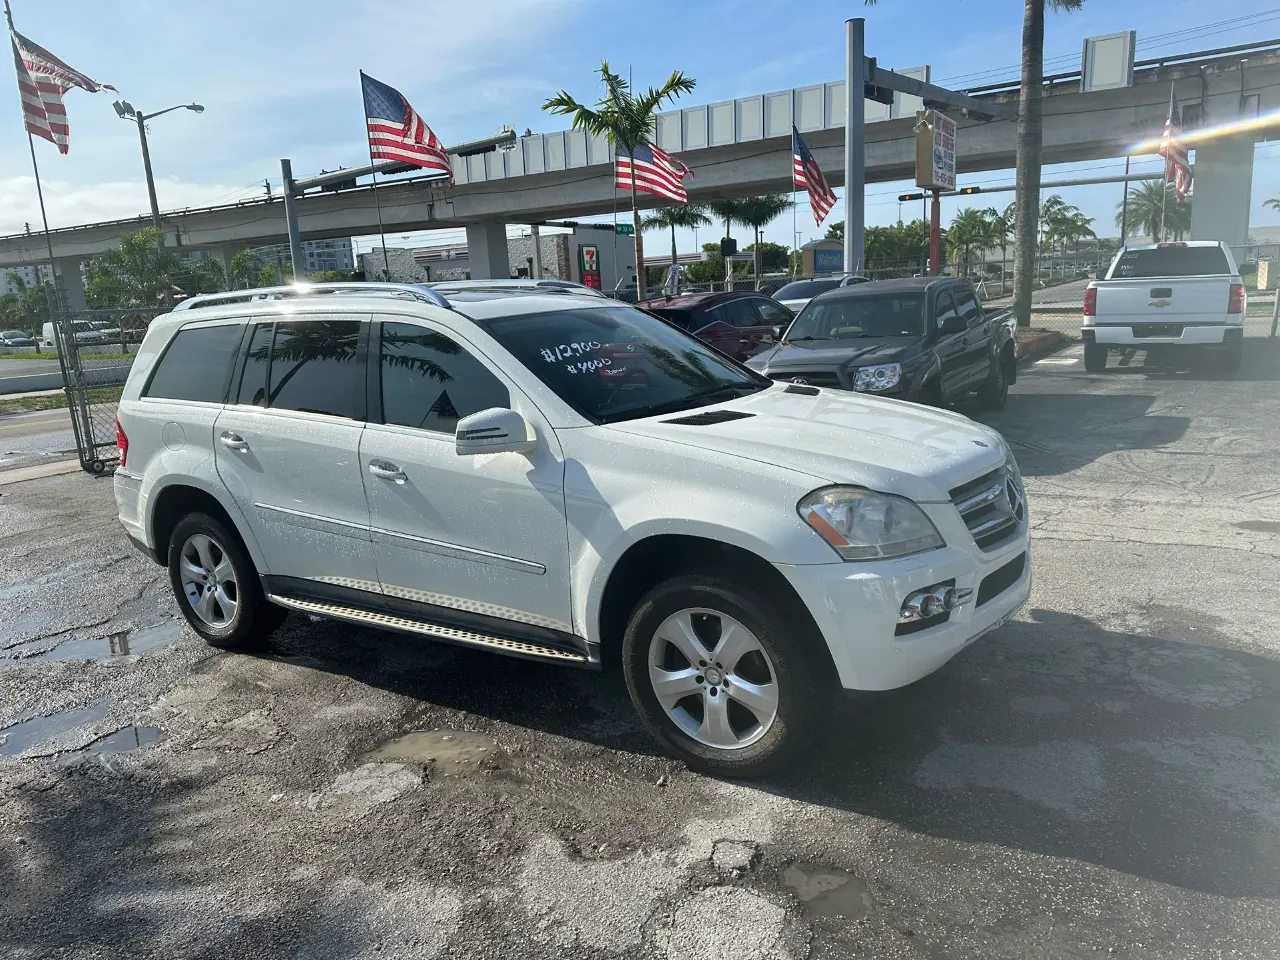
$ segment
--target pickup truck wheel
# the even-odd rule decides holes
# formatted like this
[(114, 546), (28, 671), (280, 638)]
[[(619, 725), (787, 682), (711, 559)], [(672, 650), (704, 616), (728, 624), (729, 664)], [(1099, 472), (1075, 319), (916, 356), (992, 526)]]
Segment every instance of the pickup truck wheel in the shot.
[(1106, 368), (1108, 349), (1105, 345), (1093, 343), (1086, 343), (1084, 347), (1084, 362), (1086, 371), (1092, 373), (1099, 373), (1104, 372)]
[(286, 612), (268, 601), (263, 594), (256, 569), (235, 532), (228, 529), (218, 518), (202, 513), (192, 513), (182, 518), (174, 527), (168, 547), (168, 566), (172, 588), (182, 613), (192, 627), (209, 645), (222, 649), (244, 648), (262, 639), (283, 622)]
[(1009, 381), (1007, 359), (1001, 354), (996, 360), (987, 380), (979, 391), (978, 398), (982, 407), (989, 410), (999, 410), (1005, 407), (1009, 389)]
[(1235, 339), (1229, 343), (1217, 357), (1217, 365), (1218, 371), (1224, 374), (1233, 374), (1239, 371), (1242, 363), (1243, 345), (1243, 339)]
[(807, 739), (805, 733), (823, 707), (823, 698), (814, 693), (828, 688), (816, 660), (799, 639), (805, 630), (778, 608), (758, 602), (761, 591), (747, 592), (715, 577), (698, 575), (671, 578), (648, 591), (634, 610), (623, 640), (622, 662), (629, 693), (647, 729), (690, 766), (709, 773), (739, 777), (771, 773), (792, 762)]

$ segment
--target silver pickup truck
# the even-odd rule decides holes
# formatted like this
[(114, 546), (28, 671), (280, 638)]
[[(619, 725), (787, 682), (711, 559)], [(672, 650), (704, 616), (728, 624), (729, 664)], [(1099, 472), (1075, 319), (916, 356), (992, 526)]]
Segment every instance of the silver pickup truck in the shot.
[(1194, 351), (1194, 361), (1208, 360), (1224, 373), (1235, 373), (1241, 364), (1246, 297), (1244, 285), (1228, 244), (1216, 241), (1190, 241), (1121, 247), (1103, 279), (1091, 283), (1085, 292), (1082, 329), (1086, 370), (1099, 373), (1105, 369), (1108, 353), (1115, 349), (1146, 349), (1148, 364), (1162, 355), (1177, 364), (1176, 352)]

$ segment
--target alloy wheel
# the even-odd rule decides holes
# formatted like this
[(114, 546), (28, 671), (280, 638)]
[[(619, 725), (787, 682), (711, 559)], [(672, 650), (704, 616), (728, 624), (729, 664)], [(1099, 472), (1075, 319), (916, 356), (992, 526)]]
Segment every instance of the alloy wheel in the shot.
[(184, 596), (197, 617), (212, 628), (225, 628), (235, 619), (240, 596), (239, 584), (229, 556), (218, 542), (206, 534), (195, 534), (187, 539), (180, 552), (179, 571)]
[(741, 749), (754, 743), (767, 733), (777, 716), (779, 691), (776, 670), (760, 641), (746, 626), (724, 613), (710, 609), (692, 608), (678, 611), (663, 622), (651, 639), (648, 659), (650, 684), (663, 711), (687, 736), (706, 746), (726, 750)]

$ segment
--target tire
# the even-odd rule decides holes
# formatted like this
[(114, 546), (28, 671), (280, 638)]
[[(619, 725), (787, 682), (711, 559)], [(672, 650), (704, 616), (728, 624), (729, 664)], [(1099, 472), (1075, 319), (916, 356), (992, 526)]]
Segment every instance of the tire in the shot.
[(259, 643), (284, 622), (286, 611), (267, 601), (262, 591), (257, 572), (238, 535), (217, 518), (203, 513), (185, 515), (175, 526), (168, 545), (167, 562), (171, 584), (178, 606), (191, 627), (211, 646), (221, 649), (243, 649)]
[(1100, 373), (1105, 371), (1107, 362), (1108, 347), (1094, 343), (1086, 343), (1084, 349), (1084, 362), (1086, 371), (1090, 373)]
[[(621, 651), (623, 671), (630, 697), (647, 729), (672, 752), (692, 768), (711, 774), (742, 778), (774, 773), (795, 762), (810, 739), (809, 732), (826, 711), (829, 699), (820, 692), (833, 689), (834, 669), (815, 652), (823, 641), (807, 617), (757, 599), (776, 595), (778, 591), (733, 584), (714, 576), (694, 573), (671, 578), (651, 589), (640, 599), (629, 620)], [(654, 682), (669, 675), (669, 691), (661, 700)], [(737, 642), (722, 650), (716, 645), (728, 628)], [(686, 657), (667, 637), (674, 637), (691, 653)]]
[(936, 378), (921, 386), (918, 396), (918, 402), (922, 404), (940, 408), (944, 406), (944, 400), (940, 380)]
[(1237, 339), (1230, 342), (1216, 358), (1218, 371), (1223, 374), (1233, 374), (1238, 373), (1242, 365), (1243, 345), (1243, 339)]
[(1002, 352), (998, 357), (986, 381), (978, 393), (979, 402), (982, 407), (989, 410), (1000, 410), (1005, 407), (1009, 389), (1009, 382), (1008, 359)]

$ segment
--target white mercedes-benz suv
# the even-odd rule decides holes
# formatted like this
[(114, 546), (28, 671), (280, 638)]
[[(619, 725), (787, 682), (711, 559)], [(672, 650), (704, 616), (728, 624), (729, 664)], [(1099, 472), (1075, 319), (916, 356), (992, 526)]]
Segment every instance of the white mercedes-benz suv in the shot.
[(134, 544), (168, 569), (177, 600), (190, 625), (213, 646), (233, 649), (263, 638), (292, 610), (526, 658), (591, 668), (618, 666), (644, 724), (675, 753), (699, 769), (736, 776), (764, 773), (796, 754), (838, 689), (883, 690), (909, 684), (935, 670), (1025, 604), (1031, 584), (1027, 512), (1017, 463), (999, 434), (960, 415), (903, 402), (768, 380), (652, 315), (608, 299), (493, 289), (440, 293), (416, 285), (336, 283), (194, 297), (151, 324), (119, 403), (116, 493), (120, 518)]

